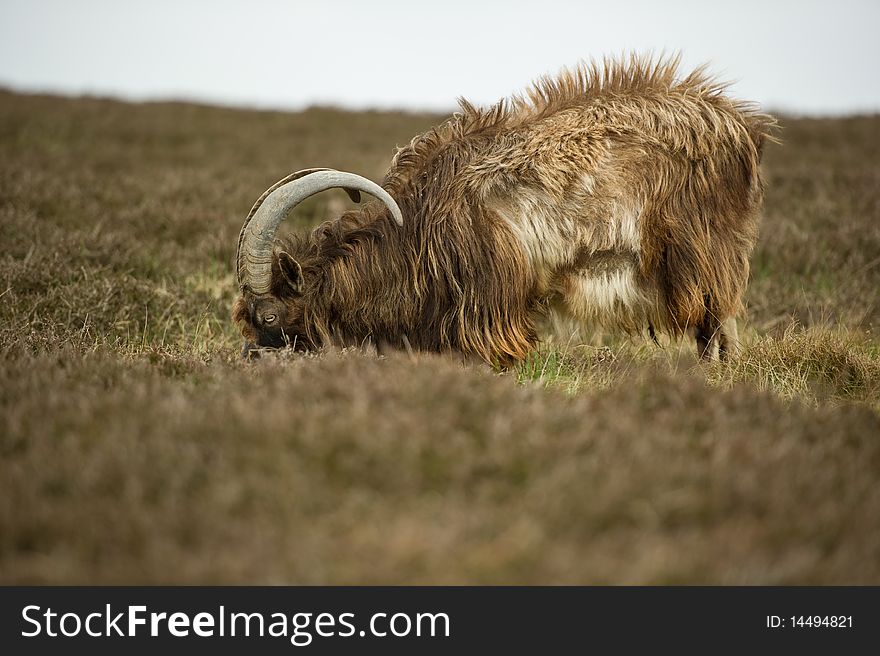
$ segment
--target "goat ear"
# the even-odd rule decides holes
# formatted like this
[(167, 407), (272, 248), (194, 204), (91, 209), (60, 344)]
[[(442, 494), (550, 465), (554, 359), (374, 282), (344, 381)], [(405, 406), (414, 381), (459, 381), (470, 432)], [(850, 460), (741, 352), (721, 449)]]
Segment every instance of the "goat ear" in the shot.
[(304, 284), (302, 270), (298, 262), (290, 255), (284, 251), (279, 252), (279, 265), (281, 273), (291, 290), (297, 293), (302, 293)]

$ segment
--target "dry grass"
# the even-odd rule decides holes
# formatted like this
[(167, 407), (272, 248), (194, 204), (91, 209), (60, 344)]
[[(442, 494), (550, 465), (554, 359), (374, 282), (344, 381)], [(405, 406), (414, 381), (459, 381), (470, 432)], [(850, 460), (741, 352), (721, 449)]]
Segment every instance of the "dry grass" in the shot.
[[(236, 360), (239, 341), (227, 317), (233, 293), (232, 256), (240, 221), (261, 190), (292, 169), (325, 164), (380, 177), (393, 149), (439, 117), (315, 109), (299, 114), (246, 112), (176, 104), (145, 105), (0, 94), (0, 463), (0, 581), (55, 583), (880, 583), (880, 316), (880, 118), (784, 121), (785, 146), (768, 151), (766, 217), (754, 264), (742, 355), (728, 365), (699, 366), (687, 346), (596, 336), (586, 340), (560, 332), (515, 373), (500, 374), (435, 357), (373, 359), (356, 353), (272, 357), (249, 367)], [(343, 193), (312, 199), (298, 216), (304, 226), (347, 204)]]

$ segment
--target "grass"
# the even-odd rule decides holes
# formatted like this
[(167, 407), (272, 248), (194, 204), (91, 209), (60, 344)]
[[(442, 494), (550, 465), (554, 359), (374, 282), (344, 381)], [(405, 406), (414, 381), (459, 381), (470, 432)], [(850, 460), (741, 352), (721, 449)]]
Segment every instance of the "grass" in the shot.
[[(375, 358), (354, 352), (273, 356), (249, 367), (237, 359), (240, 340), (227, 317), (235, 290), (232, 261), (240, 222), (259, 192), (290, 170), (325, 164), (380, 178), (394, 148), (441, 117), (314, 108), (301, 113), (252, 112), (179, 104), (126, 104), (91, 98), (67, 99), (0, 92), (0, 481), (0, 583), (879, 583), (880, 579), (880, 340), (880, 117), (783, 120), (785, 146), (769, 148), (765, 161), (768, 188), (762, 236), (754, 255), (741, 354), (729, 364), (699, 365), (689, 345), (558, 329), (514, 372), (500, 373), (428, 355)], [(307, 202), (288, 229), (302, 229), (349, 205), (344, 194), (327, 193)]]

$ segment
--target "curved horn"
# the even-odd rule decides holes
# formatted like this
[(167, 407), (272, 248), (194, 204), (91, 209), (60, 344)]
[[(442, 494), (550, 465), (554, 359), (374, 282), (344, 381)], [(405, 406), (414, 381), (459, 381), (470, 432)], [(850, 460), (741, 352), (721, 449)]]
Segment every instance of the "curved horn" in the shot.
[(271, 266), (274, 235), (279, 225), (293, 208), (305, 199), (322, 191), (333, 188), (343, 188), (356, 203), (359, 199), (359, 190), (380, 199), (389, 209), (397, 225), (403, 225), (402, 214), (396, 202), (382, 187), (367, 179), (352, 173), (335, 171), (331, 169), (306, 169), (289, 175), (266, 190), (252, 208), (241, 229), (237, 255), (237, 277), (242, 291), (246, 288), (257, 294), (267, 293), (271, 286)]

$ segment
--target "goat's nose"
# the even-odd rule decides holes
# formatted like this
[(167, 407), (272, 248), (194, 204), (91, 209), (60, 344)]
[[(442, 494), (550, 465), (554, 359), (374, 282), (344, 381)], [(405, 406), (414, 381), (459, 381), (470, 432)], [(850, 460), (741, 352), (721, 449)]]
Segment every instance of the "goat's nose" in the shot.
[(246, 360), (251, 360), (255, 359), (259, 357), (259, 351), (255, 345), (245, 340), (243, 346), (241, 353), (241, 357)]

